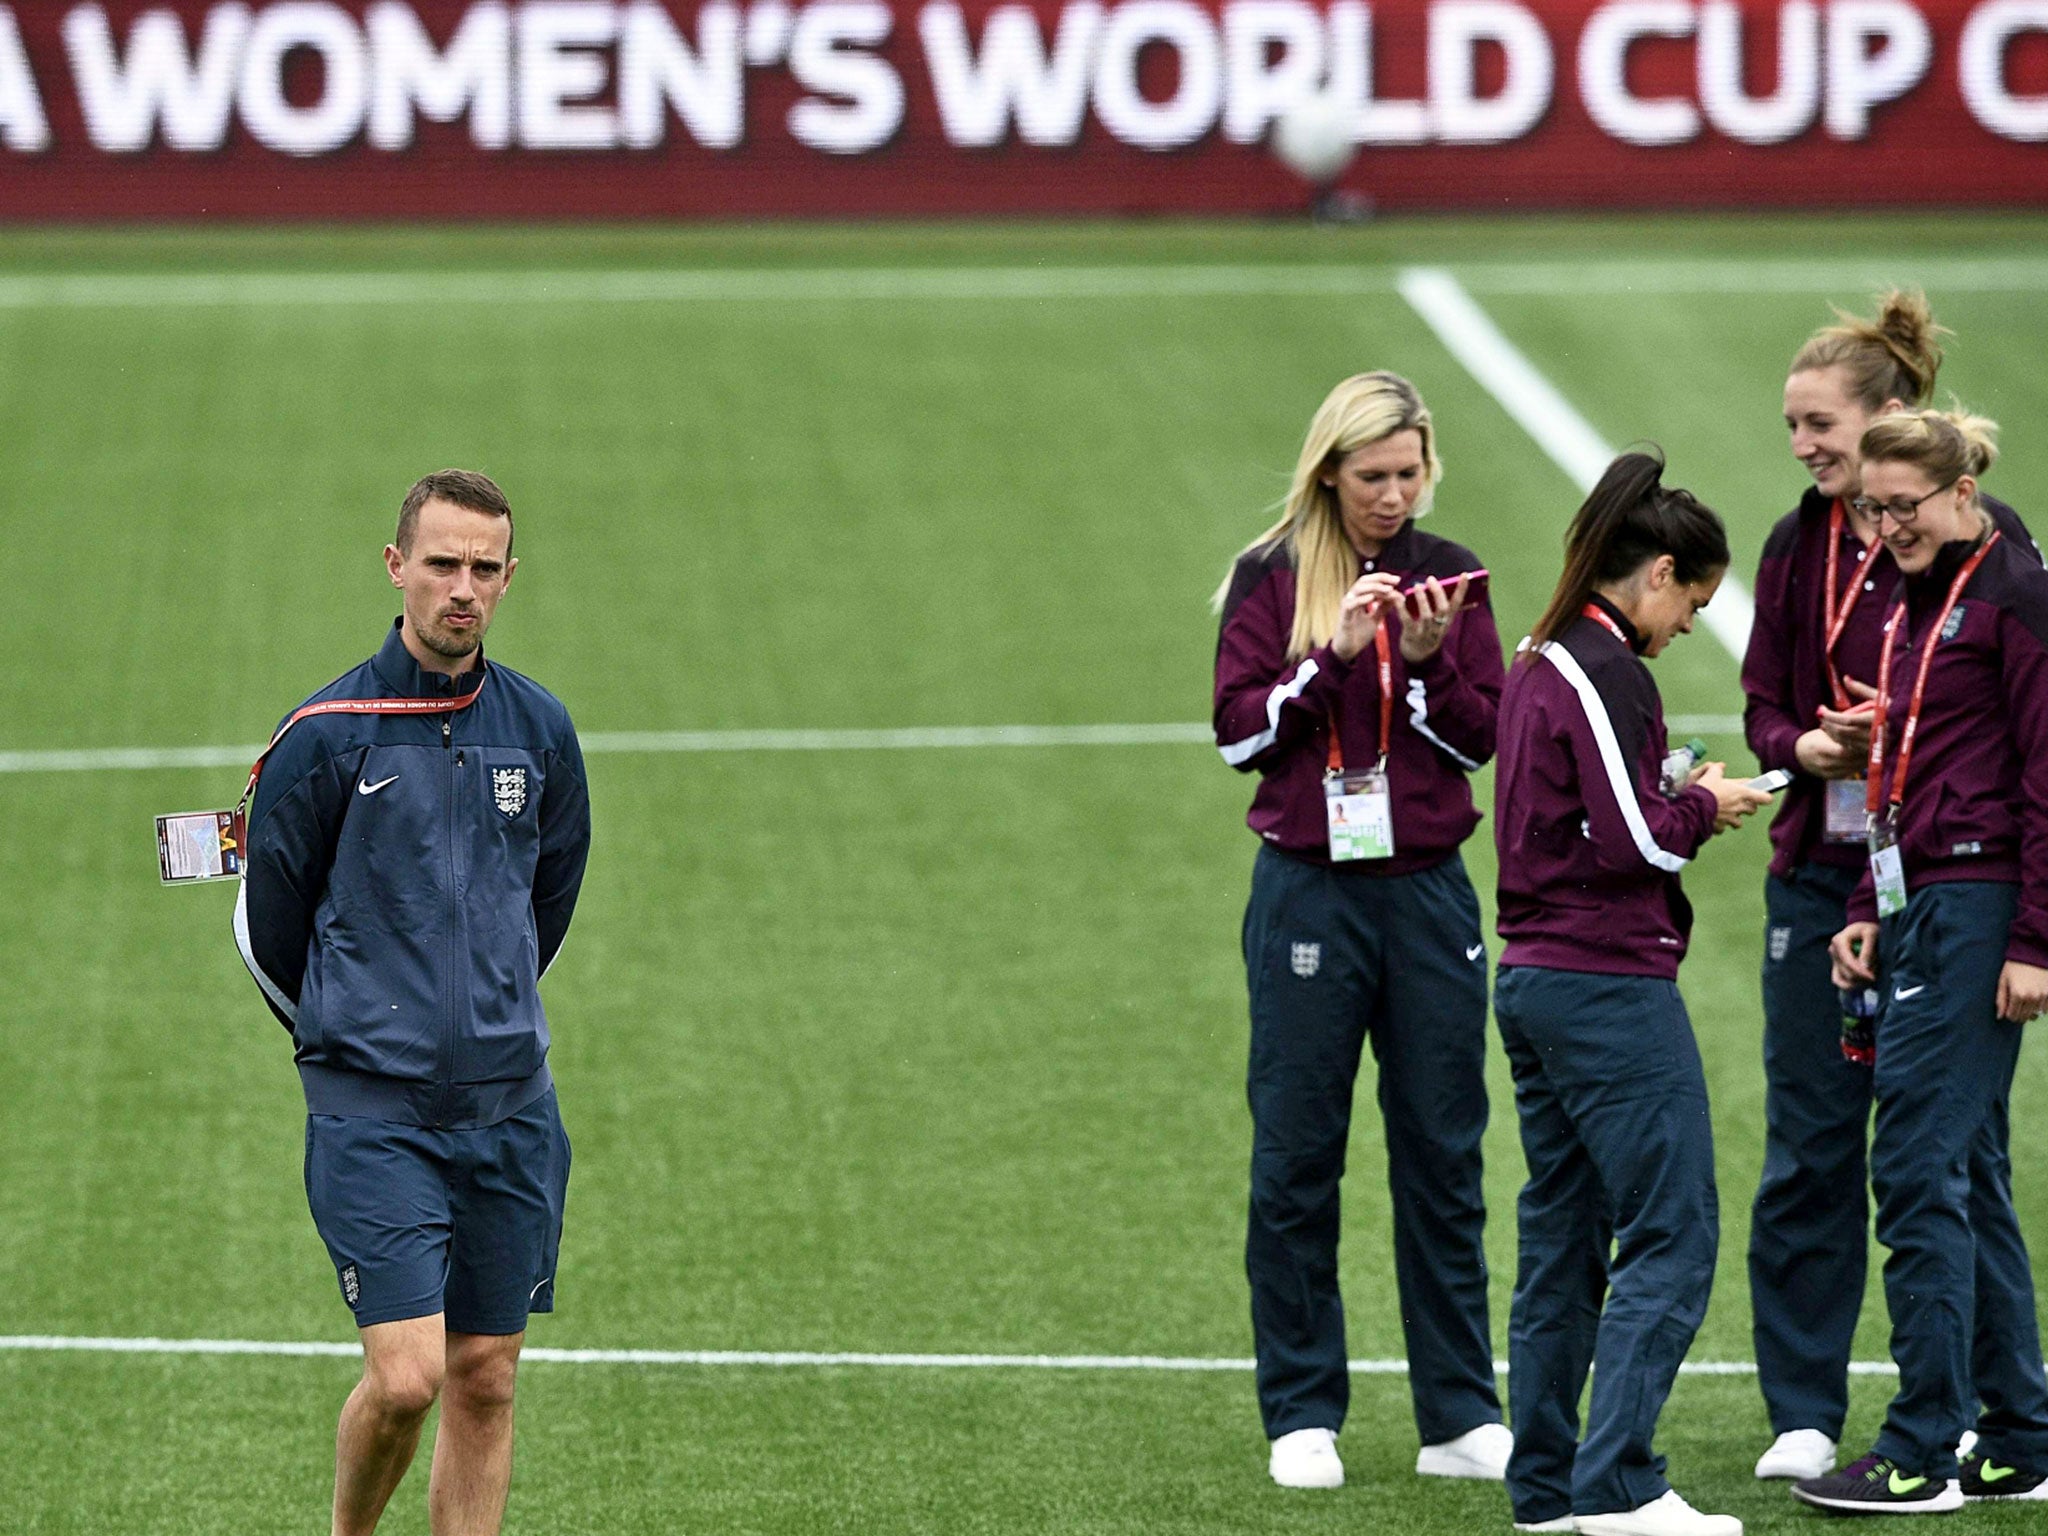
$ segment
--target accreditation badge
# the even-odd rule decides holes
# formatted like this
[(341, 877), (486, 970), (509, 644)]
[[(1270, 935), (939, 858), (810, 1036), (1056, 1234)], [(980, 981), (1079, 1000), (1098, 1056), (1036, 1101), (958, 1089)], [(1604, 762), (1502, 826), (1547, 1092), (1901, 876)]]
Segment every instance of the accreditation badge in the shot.
[(1329, 773), (1324, 780), (1331, 856), (1334, 862), (1387, 858), (1394, 853), (1390, 790), (1385, 769), (1377, 767), (1362, 771)]
[(245, 814), (238, 810), (187, 812), (156, 817), (161, 884), (170, 885), (242, 877), (246, 844)]
[(1908, 904), (1901, 849), (1897, 846), (1895, 825), (1889, 820), (1879, 821), (1873, 818), (1869, 823), (1868, 842), (1877, 909), (1880, 917), (1891, 917), (1903, 912)]
[(1863, 776), (1851, 779), (1830, 780), (1825, 783), (1825, 802), (1824, 841), (1830, 844), (1854, 844), (1864, 841), (1868, 827), (1866, 782)]

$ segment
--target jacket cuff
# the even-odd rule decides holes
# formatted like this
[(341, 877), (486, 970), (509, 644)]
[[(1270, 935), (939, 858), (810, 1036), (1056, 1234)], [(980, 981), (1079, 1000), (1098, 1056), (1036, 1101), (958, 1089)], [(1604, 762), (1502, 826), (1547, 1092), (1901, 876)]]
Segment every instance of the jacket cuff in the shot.
[(1711, 838), (1720, 812), (1720, 804), (1717, 796), (1703, 785), (1690, 785), (1683, 792), (1684, 796), (1691, 799), (1701, 807), (1701, 820), (1695, 852)]
[(1797, 760), (1796, 743), (1803, 733), (1792, 723), (1776, 723), (1758, 732), (1751, 744), (1761, 767), (1767, 770), (1781, 769), (1798, 773), (1806, 773)]
[(1428, 679), (1453, 671), (1449, 656), (1450, 645), (1448, 638), (1420, 662), (1408, 663), (1403, 657), (1408, 676)]
[(2048, 968), (2048, 941), (2044, 941), (2035, 933), (2021, 934), (2016, 927), (2009, 937), (2005, 960), (2036, 967)]

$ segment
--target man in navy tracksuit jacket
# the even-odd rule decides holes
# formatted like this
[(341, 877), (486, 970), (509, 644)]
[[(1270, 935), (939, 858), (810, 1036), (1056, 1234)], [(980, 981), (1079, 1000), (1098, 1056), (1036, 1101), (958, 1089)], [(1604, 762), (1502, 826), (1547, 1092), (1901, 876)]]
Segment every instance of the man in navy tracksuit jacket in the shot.
[(483, 658), (481, 641), (513, 569), (510, 506), (485, 476), (446, 470), (414, 486), (385, 559), (405, 609), (378, 653), (296, 710), (260, 766), (235, 933), (245, 961), (292, 1040), (308, 1108), (305, 1175), (310, 1206), (365, 1344), (365, 1375), (344, 1409), (338, 1440), (334, 1530), (371, 1531), (410, 1460), (428, 1407), (443, 1399), (433, 1475), (434, 1530), (497, 1531), (511, 1474), (512, 1383), (529, 1311), (550, 1312), (569, 1157), (546, 1060), (549, 1038), (537, 983), (563, 944), (589, 849), (589, 812), (580, 749), (566, 710), (539, 684)]

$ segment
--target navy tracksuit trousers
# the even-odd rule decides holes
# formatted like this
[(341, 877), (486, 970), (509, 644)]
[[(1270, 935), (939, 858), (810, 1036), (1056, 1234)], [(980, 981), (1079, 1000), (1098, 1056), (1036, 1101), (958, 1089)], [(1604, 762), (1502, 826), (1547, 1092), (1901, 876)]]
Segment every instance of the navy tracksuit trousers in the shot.
[(1846, 905), (1861, 871), (1806, 864), (1786, 878), (1766, 877), (1766, 943), (1762, 976), (1767, 1142), (1753, 1210), (1748, 1260), (1758, 1376), (1773, 1434), (1812, 1428), (1840, 1441), (1846, 1414), (1848, 1365), (1866, 1282), (1869, 1218), (1866, 1157), (1872, 1098), (1872, 1070), (1847, 1060), (1840, 1051), (1842, 1007), (1832, 980), (1828, 944), (1846, 923)]
[[(1509, 1360), (1515, 1443), (1506, 1480), (1516, 1521), (1530, 1522), (1632, 1509), (1660, 1498), (1670, 1486), (1651, 1443), (1659, 1414), (1706, 1310), (1717, 1256), (1718, 1214), (1706, 1086), (1688, 1014), (1673, 981), (1530, 967), (1507, 967), (1496, 978), (1495, 1012), (1510, 1063), (1529, 1178), (1519, 1199), (1519, 1266), (1510, 1319)], [(1588, 1423), (1580, 1445), (1578, 1405), (1590, 1366), (1596, 1366)]]
[(1975, 1417), (1982, 1452), (2003, 1463), (2048, 1470), (2048, 1382), (2044, 1380), (2031, 1268), (2012, 1202), (2007, 1144), (2009, 1095), (2024, 1027), (1996, 1018), (1996, 990), (2017, 901), (2017, 886), (1989, 881), (1925, 884), (1883, 928), (1879, 948), (1885, 992), (1877, 1026), (1876, 1121), (1870, 1159), (1879, 1239), (1888, 1250), (1884, 1281), (1900, 1383), (1874, 1448), (1911, 1472), (1938, 1478), (1955, 1476), (1954, 1445)]
[(1254, 1130), (1246, 1252), (1262, 1417), (1269, 1438), (1310, 1427), (1342, 1428), (1349, 1394), (1344, 1318), (1338, 1280), (1339, 1196), (1361, 1047), (1369, 1039), (1378, 1067), (1378, 1099), (1387, 1146), (1396, 1278), (1417, 1425), (1423, 1444), (1441, 1443), (1502, 1416), (1494, 1381), (1487, 1303), (1481, 1144), (1488, 1113), (1484, 1080), (1486, 965), (1477, 900), (1458, 856), (1419, 874), (1388, 876), (1310, 864), (1265, 847), (1256, 858), (1243, 935), (1250, 994), (1251, 1038), (1247, 1085)]

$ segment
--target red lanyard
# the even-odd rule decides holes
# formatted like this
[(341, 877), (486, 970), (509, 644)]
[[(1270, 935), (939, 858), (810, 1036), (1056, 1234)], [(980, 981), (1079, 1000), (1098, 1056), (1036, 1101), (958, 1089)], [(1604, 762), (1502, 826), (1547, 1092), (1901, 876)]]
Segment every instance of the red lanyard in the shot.
[(1582, 609), (1582, 615), (1598, 622), (1626, 646), (1633, 648), (1625, 632), (1610, 614), (1603, 608), (1592, 602), (1587, 602)]
[[(1964, 564), (1952, 582), (1940, 612), (1925, 633), (1925, 643), (1901, 736), (1898, 759), (1889, 796), (1892, 807), (1900, 806), (1932, 660), (1947, 621), (1972, 575), (2002, 535), (1996, 531)], [(1867, 772), (1866, 809), (1874, 816), (1879, 809), (1886, 723), (1890, 708), (1890, 668), (1896, 634), (1903, 625), (1907, 609), (1904, 594), (1885, 624)]]
[[(1831, 503), (1823, 610), (1829, 617), (1825, 634), (1824, 659), (1832, 693), (1837, 710), (1848, 710), (1852, 703), (1833, 659), (1834, 652), (1863, 591), (1869, 565), (1866, 559), (1863, 570), (1853, 575), (1847, 593), (1843, 594), (1837, 607), (1837, 591), (1840, 549), (1845, 517), (1844, 501), (1838, 497)], [(1874, 538), (1865, 545), (1866, 555), (1874, 550), (1877, 542)]]
[(257, 785), (265, 761), (289, 730), (305, 718), (333, 714), (392, 715), (451, 714), (473, 705), (480, 696), (484, 684), (480, 681), (478, 687), (466, 694), (445, 698), (340, 699), (311, 704), (298, 709), (282, 724), (252, 765), (246, 787), (237, 806), (237, 813), (245, 811)]
[[(1380, 711), (1379, 730), (1379, 766), (1384, 767), (1389, 753), (1393, 710), (1392, 648), (1386, 619), (1383, 612), (1376, 625), (1374, 644), (1377, 656)], [(1327, 762), (1328, 771), (1332, 774), (1342, 773), (1342, 759), (1337, 715), (1333, 706), (1331, 718)]]

